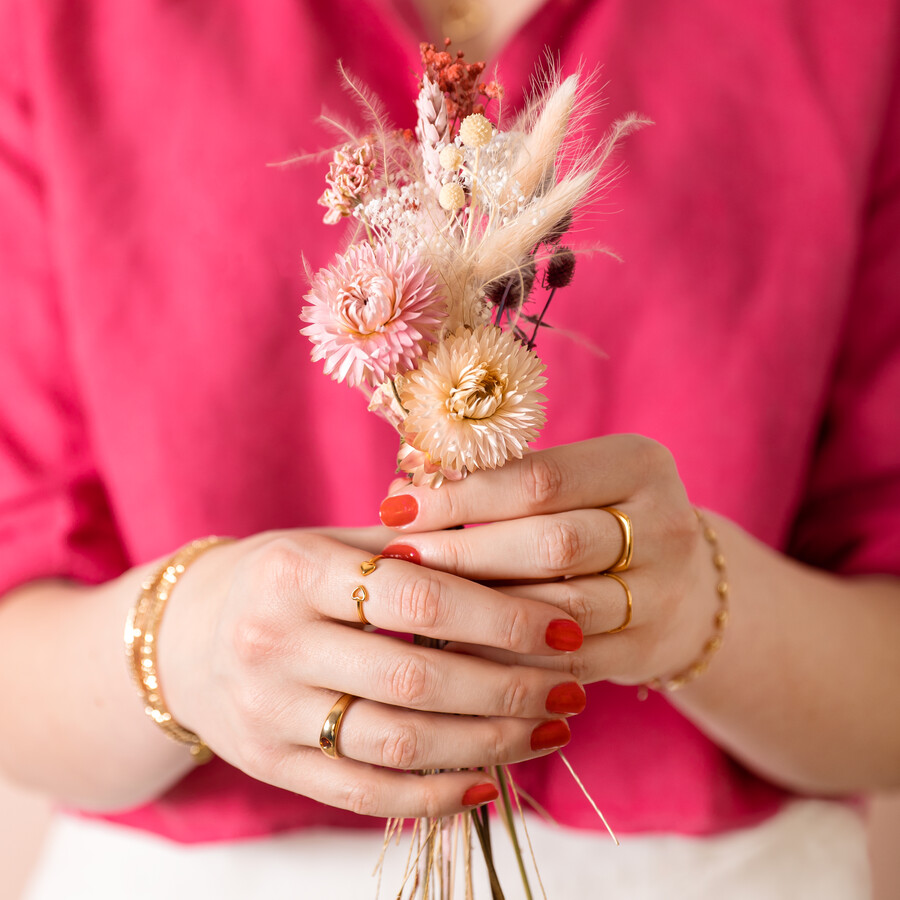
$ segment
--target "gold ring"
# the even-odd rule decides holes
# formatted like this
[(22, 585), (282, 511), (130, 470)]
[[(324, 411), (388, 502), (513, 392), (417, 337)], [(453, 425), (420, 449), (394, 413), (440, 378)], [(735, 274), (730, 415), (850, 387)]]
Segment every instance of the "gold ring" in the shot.
[(622, 624), (615, 628), (601, 633), (602, 634), (613, 634), (621, 632), (625, 630), (631, 622), (633, 603), (631, 591), (623, 578), (608, 571), (599, 574), (615, 580), (622, 586), (625, 592), (627, 605), (625, 618)]
[[(351, 594), (351, 598), (356, 601), (358, 617), (362, 624), (367, 625), (371, 624), (365, 616), (363, 605), (369, 598), (368, 591), (363, 585), (358, 585)], [(378, 560), (384, 557), (377, 555), (360, 564), (360, 570), (363, 577), (367, 576), (376, 570)]]
[(320, 732), (319, 745), (325, 755), (334, 759), (342, 758), (338, 750), (337, 743), (343, 716), (351, 702), (356, 699), (352, 694), (344, 693), (333, 706), (327, 716)]
[(367, 589), (361, 585), (355, 588), (351, 596), (356, 601), (357, 609), (357, 613), (360, 621), (365, 625), (371, 624), (367, 619), (364, 612), (363, 603), (369, 599)]
[(623, 547), (619, 557), (614, 565), (604, 571), (612, 573), (626, 571), (630, 566), (633, 554), (633, 529), (629, 516), (623, 512), (613, 507), (601, 507), (602, 511), (606, 511), (616, 519), (622, 531)]

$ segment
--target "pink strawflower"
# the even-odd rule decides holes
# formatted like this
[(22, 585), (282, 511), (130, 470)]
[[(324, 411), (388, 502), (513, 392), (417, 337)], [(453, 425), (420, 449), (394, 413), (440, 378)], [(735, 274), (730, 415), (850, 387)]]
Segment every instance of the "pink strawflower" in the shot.
[(407, 444), (400, 458), (400, 467), (414, 476), (416, 483), (463, 476), (466, 472), (502, 466), (509, 458), (521, 458), (544, 424), (545, 417), (542, 405), (546, 398), (539, 392), (546, 382), (543, 362), (510, 333), (489, 325), (470, 330), (462, 328), (431, 350), (426, 360), (404, 378), (400, 401), (409, 412), (403, 426)]
[(326, 180), (327, 188), (318, 201), (319, 205), (326, 207), (327, 211), (322, 220), (328, 224), (337, 224), (342, 217), (349, 216), (354, 208), (368, 192), (374, 171), (376, 158), (374, 149), (370, 140), (365, 140), (357, 145), (347, 144), (335, 151)]
[(444, 307), (432, 270), (417, 257), (379, 245), (373, 249), (367, 242), (353, 245), (329, 267), (320, 269), (304, 299), (309, 304), (301, 311), (301, 319), (312, 324), (301, 330), (314, 344), (312, 360), (325, 359), (324, 371), (337, 381), (346, 381), (353, 386), (382, 384), (386, 379), (413, 368), (428, 344), (434, 342)]

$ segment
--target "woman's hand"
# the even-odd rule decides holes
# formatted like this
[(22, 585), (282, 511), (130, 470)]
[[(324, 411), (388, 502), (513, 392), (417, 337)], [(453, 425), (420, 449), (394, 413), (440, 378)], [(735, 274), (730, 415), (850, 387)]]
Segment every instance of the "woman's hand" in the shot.
[[(253, 777), (339, 807), (377, 816), (442, 816), (491, 799), (492, 788), (472, 789), (489, 781), (483, 772), (467, 771), (420, 777), (397, 770), (459, 769), (511, 762), (545, 754), (568, 741), (569, 730), (562, 716), (583, 709), (585, 693), (569, 676), (548, 668), (511, 665), (421, 646), (363, 629), (352, 593), (363, 584), (369, 596), (363, 607), (367, 620), (380, 629), (490, 647), (498, 652), (536, 660), (561, 659), (582, 641), (578, 625), (554, 606), (532, 598), (513, 604), (500, 592), (455, 576), (392, 559), (378, 560), (376, 570), (364, 577), (360, 569), (384, 529), (324, 534), (297, 531), (267, 534), (214, 548), (197, 560), (180, 579), (163, 619), (158, 648), (160, 680), (174, 719), (198, 734), (221, 757)], [(320, 731), (330, 710), (343, 692), (358, 698), (345, 712), (338, 742), (342, 759), (327, 758), (319, 748)], [(343, 543), (340, 538), (368, 546), (366, 550)]]
[[(518, 598), (550, 603), (582, 625), (584, 646), (569, 655), (537, 656), (467, 642), (460, 649), (484, 659), (565, 671), (583, 684), (602, 679), (630, 685), (679, 674), (699, 659), (716, 626), (718, 576), (707, 544), (669, 452), (653, 441), (638, 436), (616, 435), (534, 453), (493, 472), (481, 472), (436, 490), (399, 485), (382, 506), (382, 520), (399, 532), (384, 552), (431, 568), (482, 581), (527, 581), (500, 589)], [(845, 792), (897, 786), (900, 775), (900, 721), (893, 691), (900, 673), (896, 642), (900, 621), (900, 583), (895, 577), (838, 577), (802, 565), (766, 547), (729, 521), (715, 518), (733, 591), (728, 634), (708, 673), (670, 700), (713, 740), (756, 771), (789, 788), (814, 792)], [(633, 594), (633, 617), (626, 630), (608, 634), (624, 621), (626, 606), (624, 589), (614, 579), (597, 574), (615, 565), (623, 549), (622, 529), (605, 507), (614, 506), (631, 517), (634, 554), (629, 570), (619, 573)], [(481, 522), (481, 527), (446, 531), (449, 526)]]
[[(421, 562), (423, 566), (480, 581), (518, 582), (500, 589), (513, 596), (550, 603), (579, 623), (586, 637), (577, 653), (540, 659), (494, 648), (465, 647), (466, 651), (485, 658), (566, 670), (584, 684), (602, 679), (630, 685), (680, 671), (696, 659), (712, 631), (717, 604), (711, 555), (670, 453), (656, 442), (639, 436), (615, 435), (530, 454), (495, 471), (479, 472), (457, 483), (446, 483), (439, 489), (402, 487), (382, 503), (382, 521), (402, 532), (384, 551), (386, 555)], [(626, 619), (626, 593), (617, 580), (599, 574), (615, 565), (623, 549), (623, 531), (617, 519), (602, 507), (617, 507), (632, 520), (634, 551), (629, 569), (620, 573), (633, 595), (633, 614), (627, 629), (612, 634)], [(447, 526), (488, 522), (480, 527), (446, 531)]]

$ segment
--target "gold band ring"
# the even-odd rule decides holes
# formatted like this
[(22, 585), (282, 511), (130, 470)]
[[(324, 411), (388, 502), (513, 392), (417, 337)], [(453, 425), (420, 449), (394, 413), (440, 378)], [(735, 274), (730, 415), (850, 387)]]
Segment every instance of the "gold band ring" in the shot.
[(631, 521), (628, 515), (614, 507), (601, 507), (602, 511), (608, 512), (616, 519), (622, 531), (623, 545), (620, 555), (615, 564), (604, 571), (611, 573), (626, 571), (630, 567), (633, 554), (633, 530)]
[(621, 585), (625, 592), (627, 605), (625, 618), (622, 624), (617, 627), (601, 633), (602, 634), (615, 634), (624, 631), (630, 624), (632, 616), (633, 601), (631, 591), (623, 578), (609, 571), (600, 574), (604, 576), (615, 580)]
[[(356, 601), (358, 617), (362, 624), (367, 625), (371, 624), (368, 620), (365, 615), (363, 604), (369, 599), (368, 590), (362, 585), (358, 585), (351, 594), (351, 598)], [(377, 561), (381, 559), (382, 555), (377, 555), (360, 564), (360, 570), (363, 577), (367, 576), (376, 570), (377, 565)]]
[(320, 732), (319, 745), (325, 755), (333, 759), (342, 758), (338, 750), (337, 743), (343, 716), (351, 702), (356, 698), (352, 695), (345, 692), (332, 707), (327, 716)]

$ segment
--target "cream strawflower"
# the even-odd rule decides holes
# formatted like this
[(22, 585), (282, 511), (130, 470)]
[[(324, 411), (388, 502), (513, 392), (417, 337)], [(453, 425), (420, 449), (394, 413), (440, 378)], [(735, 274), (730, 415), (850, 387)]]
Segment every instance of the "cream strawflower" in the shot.
[(373, 249), (368, 243), (353, 244), (330, 268), (320, 269), (313, 281), (300, 317), (311, 324), (301, 330), (314, 344), (312, 360), (325, 359), (324, 371), (338, 381), (346, 380), (351, 386), (376, 385), (413, 367), (428, 344), (436, 340), (437, 327), (444, 311), (444, 302), (438, 294), (435, 279), (429, 267), (416, 257), (380, 245)]
[(545, 416), (542, 405), (546, 398), (539, 392), (546, 382), (543, 362), (510, 333), (489, 324), (472, 330), (460, 329), (431, 350), (427, 359), (406, 376), (401, 394), (402, 404), (409, 412), (403, 426), (408, 446), (424, 455), (430, 469), (440, 469), (445, 477), (458, 473), (502, 466), (509, 458), (521, 458), (544, 424)]

